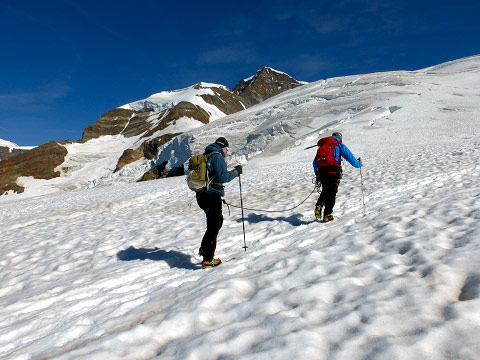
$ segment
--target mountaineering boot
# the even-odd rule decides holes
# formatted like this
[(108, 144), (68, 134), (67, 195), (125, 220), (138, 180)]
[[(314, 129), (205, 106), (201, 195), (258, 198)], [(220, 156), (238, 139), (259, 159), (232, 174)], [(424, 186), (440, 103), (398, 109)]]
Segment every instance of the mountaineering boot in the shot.
[(333, 215), (329, 214), (327, 215), (325, 215), (323, 221), (325, 222), (329, 222), (334, 220), (334, 219)]
[(317, 219), (321, 219), (322, 205), (317, 205), (315, 208), (314, 214)]
[(202, 267), (203, 269), (208, 268), (215, 267), (223, 263), (222, 262), (220, 259), (213, 259), (209, 261), (204, 260), (203, 262), (202, 260)]

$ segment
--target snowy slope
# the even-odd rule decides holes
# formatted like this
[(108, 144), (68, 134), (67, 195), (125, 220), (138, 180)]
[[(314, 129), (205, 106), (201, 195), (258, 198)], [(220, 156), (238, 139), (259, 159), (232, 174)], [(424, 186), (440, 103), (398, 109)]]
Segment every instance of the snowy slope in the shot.
[(210, 95), (214, 96), (215, 94), (212, 88), (220, 88), (225, 90), (229, 90), (225, 86), (221, 85), (202, 82), (184, 89), (172, 91), (166, 91), (154, 94), (145, 99), (140, 100), (121, 106), (121, 108), (138, 111), (147, 108), (157, 111), (165, 110), (173, 107), (182, 101), (186, 101), (201, 107), (211, 114), (211, 122), (226, 115), (215, 106), (208, 103), (200, 96), (205, 95)]
[(0, 140), (0, 147), (8, 147), (10, 148), (17, 147), (19, 146), (15, 144), (15, 143), (1, 139)]
[[(15, 197), (0, 203), (0, 359), (292, 359), (477, 359), (480, 330), (480, 273), (477, 259), (480, 255), (480, 186), (479, 57), (475, 57), (442, 71), (424, 70), (412, 73), (371, 74), (326, 80), (283, 94), (255, 108), (217, 121), (217, 128), (210, 124), (185, 136), (192, 152), (218, 136), (228, 133), (231, 145), (230, 167), (241, 161), (245, 163), (242, 184), (247, 248), (244, 252), (241, 211), (237, 207), (224, 208), (225, 222), (219, 236), (217, 255), (225, 262), (219, 268), (202, 270), (196, 253), (205, 228), (204, 215), (181, 177), (141, 183), (124, 183), (113, 178), (108, 181), (114, 185), (28, 198)], [(364, 215), (360, 171), (345, 164), (332, 224), (316, 223), (312, 211), (316, 200), (311, 163), (316, 149), (303, 149), (334, 129), (343, 131), (345, 144), (366, 163), (362, 171), (365, 211)], [(238, 179), (226, 185), (227, 203), (240, 205)], [(171, 146), (181, 158), (180, 143)]]
[(34, 148), (31, 146), (20, 146), (12, 142), (6, 140), (0, 139), (0, 147), (6, 147), (10, 148), (10, 150), (15, 148), (17, 149), (21, 149), (28, 150)]

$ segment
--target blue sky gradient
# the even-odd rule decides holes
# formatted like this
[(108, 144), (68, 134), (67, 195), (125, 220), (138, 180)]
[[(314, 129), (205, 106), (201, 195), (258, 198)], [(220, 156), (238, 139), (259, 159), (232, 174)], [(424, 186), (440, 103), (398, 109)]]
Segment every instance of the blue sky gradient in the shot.
[(2, 40), (0, 62), (0, 138), (23, 146), (40, 145), (51, 140), (80, 139), (84, 128), (92, 124), (104, 113), (114, 108), (161, 91), (181, 89), (201, 81), (222, 84), (232, 88), (241, 80), (252, 75), (263, 66), (269, 66), (287, 73), (298, 80), (313, 81), (338, 76), (395, 70), (415, 70), (464, 57), (480, 54), (479, 1), (356, 1), (352, 0), (308, 1), (188, 1), (24, 0), (0, 0), (0, 35)]

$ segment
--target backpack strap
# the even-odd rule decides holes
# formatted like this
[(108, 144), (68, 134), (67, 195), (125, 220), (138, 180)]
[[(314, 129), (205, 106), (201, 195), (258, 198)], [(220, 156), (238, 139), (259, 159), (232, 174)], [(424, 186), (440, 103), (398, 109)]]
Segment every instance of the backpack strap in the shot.
[(214, 177), (215, 179), (216, 174), (212, 174), (214, 175), (210, 177), (209, 173), (210, 173), (209, 167), (209, 163), (208, 161), (211, 156), (215, 154), (219, 154), (221, 153), (217, 151), (213, 151), (205, 155), (207, 159), (207, 166), (206, 177), (207, 175), (206, 184), (207, 191), (209, 187), (213, 182)]
[(335, 165), (341, 167), (341, 161), (342, 157), (341, 152), (341, 147), (340, 145), (340, 150), (339, 159), (337, 160), (335, 152), (337, 145), (341, 144), (341, 141), (337, 140), (336, 138), (332, 136), (332, 139), (330, 143), (333, 147), (333, 153), (334, 159), (338, 165)]

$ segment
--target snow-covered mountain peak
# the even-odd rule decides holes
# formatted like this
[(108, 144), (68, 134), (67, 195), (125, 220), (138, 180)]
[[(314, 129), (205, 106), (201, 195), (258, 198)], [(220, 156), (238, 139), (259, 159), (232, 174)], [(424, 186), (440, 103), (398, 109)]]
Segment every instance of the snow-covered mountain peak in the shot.
[(198, 89), (219, 88), (228, 91), (229, 91), (228, 87), (223, 85), (211, 83), (204, 82), (200, 82), (192, 86), (193, 88)]
[(7, 147), (11, 148), (18, 147), (18, 145), (12, 142), (5, 140), (4, 140), (0, 138), (0, 147)]
[(255, 73), (255, 74), (249, 77), (242, 80), (242, 81), (247, 82), (247, 83), (256, 78), (261, 74), (266, 74), (275, 73), (290, 76), (284, 72), (276, 70), (270, 67), (264, 67), (260, 69)]
[(172, 108), (182, 101), (186, 101), (198, 105), (204, 105), (205, 103), (200, 96), (205, 95), (215, 95), (211, 88), (225, 88), (225, 86), (201, 82), (186, 88), (172, 91), (164, 91), (150, 95), (149, 97), (129, 103), (118, 108), (139, 111), (145, 109), (150, 109), (154, 111), (161, 111), (170, 108)]

